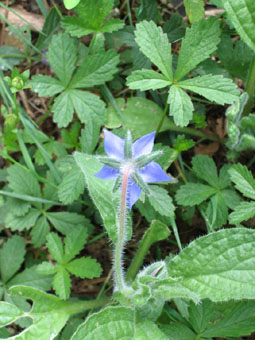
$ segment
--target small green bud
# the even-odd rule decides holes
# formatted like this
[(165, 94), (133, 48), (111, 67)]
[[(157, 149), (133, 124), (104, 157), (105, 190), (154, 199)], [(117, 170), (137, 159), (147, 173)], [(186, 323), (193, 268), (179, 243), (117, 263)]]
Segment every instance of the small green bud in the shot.
[(23, 88), (24, 84), (24, 83), (23, 79), (19, 76), (15, 77), (12, 81), (11, 86), (18, 90), (21, 90)]
[(17, 116), (14, 114), (8, 114), (5, 119), (5, 126), (11, 129), (15, 128), (18, 120)]

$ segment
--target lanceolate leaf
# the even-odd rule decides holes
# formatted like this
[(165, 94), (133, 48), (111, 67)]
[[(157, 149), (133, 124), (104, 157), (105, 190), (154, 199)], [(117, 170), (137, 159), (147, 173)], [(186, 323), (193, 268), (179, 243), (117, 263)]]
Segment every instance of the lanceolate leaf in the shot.
[(255, 231), (243, 228), (235, 228), (222, 230), (216, 233), (209, 234), (194, 241), (170, 262), (168, 266), (169, 275), (180, 278), (179, 284), (197, 294), (203, 299), (208, 298), (215, 302), (234, 299), (235, 300), (250, 299), (254, 299), (255, 291), (254, 281), (255, 277)]
[(229, 215), (229, 220), (231, 224), (238, 224), (251, 218), (254, 216), (255, 216), (255, 202), (242, 202), (241, 204), (236, 207), (235, 208), (233, 212)]
[(237, 189), (245, 196), (249, 198), (255, 199), (255, 181), (251, 173), (246, 166), (244, 166), (239, 163), (234, 165), (233, 166), (229, 171), (230, 176), (232, 181), (234, 182), (236, 189)]
[(152, 21), (148, 22), (144, 21), (136, 25), (136, 32), (135, 30), (136, 41), (144, 55), (146, 55), (160, 70), (167, 78), (168, 80), (172, 81), (173, 77), (172, 70), (172, 61), (171, 46), (168, 40), (167, 35), (163, 32), (161, 28), (156, 26), (156, 24)]
[(173, 85), (170, 89), (168, 98), (167, 100), (170, 105), (170, 115), (174, 117), (174, 121), (177, 126), (183, 126), (181, 127), (188, 125), (189, 121), (192, 119), (194, 107), (190, 98), (181, 88), (175, 85)]
[(64, 87), (58, 79), (44, 75), (36, 75), (38, 76), (33, 76), (31, 81), (28, 83), (32, 86), (32, 90), (37, 93), (41, 96), (52, 96), (64, 90)]
[(227, 104), (231, 104), (235, 101), (237, 101), (239, 96), (239, 92), (235, 83), (230, 79), (224, 78), (220, 75), (213, 75), (209, 74), (202, 76), (189, 79), (179, 82), (178, 85), (183, 88), (199, 94), (211, 101), (215, 101), (217, 103), (222, 105)]
[(218, 188), (219, 186), (219, 182), (218, 178), (217, 169), (213, 159), (206, 155), (195, 155), (197, 156), (193, 157), (192, 162), (193, 170), (198, 178), (202, 179), (209, 184), (214, 187)]
[(54, 113), (53, 117), (53, 121), (58, 124), (58, 127), (66, 127), (71, 121), (73, 117), (74, 109), (73, 104), (71, 98), (70, 91), (64, 91), (62, 94), (57, 97), (52, 108), (52, 110)]
[(128, 85), (130, 89), (139, 89), (142, 91), (148, 90), (150, 89), (154, 90), (156, 89), (163, 88), (170, 85), (171, 83), (165, 76), (152, 70), (140, 70), (138, 71), (134, 71), (127, 79), (127, 85)]
[(209, 57), (216, 49), (217, 45), (220, 41), (220, 34), (221, 32), (219, 26), (220, 22), (214, 19), (215, 18), (211, 18), (207, 20), (202, 19), (198, 22), (194, 22), (191, 27), (192, 28), (187, 28), (184, 40), (183, 40), (180, 52), (179, 54), (177, 68), (175, 73), (174, 78), (177, 81), (184, 77), (188, 73), (193, 69), (201, 62)]
[(204, 15), (204, 1), (202, 0), (184, 0), (185, 10), (190, 22), (192, 23), (192, 22), (200, 20)]
[(237, 31), (240, 35), (244, 42), (251, 48), (255, 51), (255, 32), (254, 28), (255, 16), (255, 2), (252, 0), (224, 0), (222, 3)]
[(176, 195), (176, 199), (179, 205), (180, 204), (186, 206), (192, 206), (197, 205), (201, 203), (217, 192), (217, 189), (214, 188), (210, 186), (199, 183), (188, 183), (182, 186), (181, 186)]

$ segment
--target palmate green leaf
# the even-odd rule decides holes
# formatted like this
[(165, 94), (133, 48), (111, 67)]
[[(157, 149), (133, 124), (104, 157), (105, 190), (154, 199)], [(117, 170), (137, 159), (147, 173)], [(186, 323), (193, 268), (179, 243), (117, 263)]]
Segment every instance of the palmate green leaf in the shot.
[(68, 34), (64, 33), (60, 33), (62, 34), (54, 35), (50, 44), (49, 49), (47, 55), (50, 65), (53, 69), (56, 75), (60, 80), (63, 86), (66, 87), (68, 84), (75, 69), (75, 65), (77, 60), (77, 50), (78, 42), (74, 39), (70, 38)]
[(179, 339), (186, 340), (195, 340), (197, 336), (188, 326), (183, 323), (177, 321), (169, 324), (165, 324), (159, 328), (163, 331), (168, 338), (168, 339), (175, 340), (181, 340)]
[(168, 339), (153, 322), (149, 321), (136, 322), (135, 313), (132, 309), (116, 306), (118, 307), (108, 307), (101, 311), (90, 316), (85, 323), (81, 324), (77, 331), (74, 334), (71, 340), (92, 340), (96, 339), (113, 340), (125, 339), (126, 340), (166, 340)]
[(194, 292), (203, 299), (207, 298), (215, 302), (230, 300), (254, 299), (255, 289), (254, 281), (255, 275), (255, 247), (255, 231), (243, 228), (236, 228), (234, 229), (227, 229), (212, 233), (195, 240), (168, 264), (168, 272), (170, 276), (179, 278), (178, 284)]
[(113, 75), (118, 72), (117, 65), (119, 62), (119, 56), (115, 50), (108, 50), (107, 52), (103, 51), (95, 54), (89, 55), (85, 58), (83, 62), (77, 70), (70, 84), (70, 88), (87, 88), (102, 84), (113, 79)]
[(64, 300), (66, 300), (70, 297), (71, 285), (71, 279), (69, 274), (67, 270), (64, 268), (60, 266), (59, 268), (58, 266), (57, 272), (54, 277), (53, 282), (53, 287), (55, 291), (60, 298)]
[(142, 70), (134, 71), (127, 79), (127, 87), (128, 85), (130, 89), (138, 89), (142, 91), (153, 89), (152, 90), (163, 88), (170, 85), (171, 83), (165, 76), (152, 70), (144, 70), (146, 69)]
[(255, 32), (254, 28), (255, 16), (255, 4), (253, 0), (224, 0), (223, 5), (230, 19), (243, 40), (249, 47), (255, 51)]
[(39, 96), (52, 96), (64, 90), (65, 88), (58, 79), (49, 76), (43, 75), (36, 75), (38, 76), (33, 76), (31, 82), (30, 80), (29, 84), (34, 92), (38, 93)]
[(102, 272), (102, 268), (100, 264), (94, 259), (90, 257), (82, 257), (77, 259), (76, 259), (67, 264), (65, 267), (70, 273), (78, 277), (91, 279), (96, 277), (100, 277), (100, 276)]
[(45, 215), (47, 218), (52, 224), (56, 229), (65, 235), (69, 233), (71, 229), (76, 227), (77, 226), (82, 226), (84, 227), (89, 225), (89, 220), (82, 215), (80, 215), (76, 213), (61, 211), (63, 212), (46, 212)]
[(40, 216), (36, 222), (30, 233), (32, 242), (35, 247), (39, 247), (43, 245), (45, 243), (46, 239), (46, 237), (50, 231), (50, 227), (46, 217), (44, 216)]
[(39, 210), (31, 208), (26, 215), (22, 216), (16, 216), (11, 213), (13, 212), (9, 212), (5, 220), (6, 227), (7, 227), (14, 231), (19, 231), (28, 230), (34, 226), (37, 220), (41, 213)]
[(208, 323), (212, 323), (215, 319), (219, 317), (215, 311), (215, 304), (214, 304), (209, 300), (204, 300), (199, 304), (197, 304), (197, 305), (192, 302), (190, 302), (188, 310), (189, 316), (188, 318), (191, 325), (194, 330), (197, 334), (201, 334), (207, 327)]
[(62, 263), (64, 259), (64, 253), (62, 241), (58, 234), (52, 232), (50, 233), (49, 233), (47, 237), (47, 241), (46, 245), (53, 259), (57, 261), (58, 263)]
[(224, 199), (224, 197), (220, 191), (216, 195), (212, 196), (209, 203), (206, 211), (207, 219), (211, 229), (214, 230), (221, 227), (225, 224), (226, 224), (228, 216), (228, 208)]
[(111, 33), (115, 31), (119, 30), (124, 27), (124, 22), (122, 20), (118, 19), (108, 19), (100, 28), (100, 32)]
[(239, 195), (235, 190), (231, 189), (225, 189), (221, 191), (223, 197), (225, 202), (229, 208), (233, 210), (240, 204), (241, 200), (240, 196)]
[(214, 18), (211, 18), (207, 20), (202, 19), (199, 21), (192, 24), (191, 28), (187, 28), (186, 31), (185, 37), (182, 43), (181, 49), (179, 54), (177, 68), (174, 76), (174, 80), (177, 81), (184, 77), (188, 73), (193, 69), (201, 62), (209, 57), (211, 53), (215, 51), (220, 40), (220, 34), (221, 32), (219, 26), (220, 22)]
[(186, 27), (185, 23), (183, 19), (179, 14), (175, 13), (173, 13), (170, 17), (170, 19), (164, 23), (163, 27), (163, 31), (168, 34), (167, 35), (170, 42), (174, 42), (179, 40), (184, 36)]
[(173, 84), (170, 88), (169, 95), (167, 101), (170, 105), (170, 115), (173, 116), (175, 124), (182, 127), (186, 126), (192, 118), (194, 109), (192, 102), (189, 96), (179, 87)]
[(234, 165), (233, 165), (231, 169), (229, 169), (229, 173), (232, 181), (235, 185), (235, 188), (238, 190), (245, 196), (252, 199), (255, 199), (255, 181), (251, 173), (246, 166), (244, 166), (239, 163)]
[(204, 15), (204, 1), (202, 0), (184, 0), (185, 10), (190, 22), (199, 21)]
[(67, 262), (69, 261), (77, 255), (78, 255), (83, 248), (86, 241), (87, 236), (88, 238), (88, 233), (85, 227), (81, 226), (78, 226), (71, 230), (70, 230), (65, 238), (65, 245), (64, 249), (65, 253), (64, 257), (64, 261)]
[(72, 36), (77, 37), (79, 38), (83, 36), (88, 35), (96, 31), (96, 30), (94, 27), (88, 26), (84, 24), (84, 20), (82, 18), (78, 18), (78, 17), (73, 16), (71, 17), (64, 17), (62, 21), (62, 25), (63, 29), (67, 32)]
[(75, 152), (74, 157), (77, 164), (81, 169), (85, 177), (85, 181), (87, 185), (90, 194), (93, 201), (97, 207), (102, 218), (106, 229), (111, 239), (115, 242), (116, 240), (116, 208), (113, 201), (113, 196), (112, 191), (114, 183), (113, 181), (105, 181), (95, 177), (94, 175), (102, 168), (102, 166), (95, 157), (77, 152)]
[(186, 206), (192, 206), (197, 205), (208, 199), (211, 196), (217, 192), (217, 189), (214, 188), (210, 186), (199, 183), (188, 183), (186, 184), (181, 186), (176, 195), (176, 199), (178, 203), (178, 204)]
[(202, 179), (203, 180), (212, 186), (216, 188), (220, 187), (219, 186), (219, 183), (216, 165), (212, 158), (206, 155), (196, 155), (196, 156), (192, 158), (192, 162), (193, 170), (198, 178)]
[(172, 66), (172, 62), (171, 45), (168, 40), (167, 35), (162, 31), (161, 27), (157, 27), (157, 25), (152, 21), (144, 21), (136, 25), (136, 29), (135, 33), (136, 39), (135, 39), (141, 50), (144, 55), (151, 60), (152, 64), (153, 62), (167, 78), (170, 82), (173, 80)]
[(25, 243), (23, 238), (17, 235), (14, 235), (5, 243), (0, 251), (0, 266), (1, 278), (4, 283), (5, 283), (17, 272), (21, 265), (24, 260), (25, 252)]
[(113, 6), (113, 0), (103, 0), (100, 2), (95, 1), (91, 0), (81, 0), (79, 4), (76, 8), (75, 11), (82, 19), (82, 20), (90, 26), (94, 27), (98, 27), (102, 22), (109, 14)]
[(89, 120), (85, 126), (85, 128), (81, 130), (81, 133), (80, 140), (82, 152), (89, 154), (91, 154), (94, 150), (98, 142), (100, 135), (100, 126), (93, 120)]
[(172, 199), (164, 188), (158, 186), (152, 185), (149, 186), (150, 190), (150, 194), (148, 197), (150, 203), (153, 207), (159, 214), (164, 216), (173, 217), (175, 208), (173, 204)]
[(59, 128), (64, 127), (66, 127), (72, 120), (74, 112), (74, 108), (72, 100), (70, 91), (65, 91), (57, 97), (54, 102), (54, 104), (52, 108), (52, 112), (54, 113), (53, 117), (53, 121), (57, 124)]
[(27, 201), (21, 200), (17, 198), (13, 197), (7, 196), (7, 202), (9, 210), (10, 211), (15, 212), (15, 215), (18, 216), (23, 216), (28, 212), (31, 207), (31, 204)]
[(23, 314), (23, 312), (18, 308), (14, 305), (6, 302), (1, 301), (0, 304), (0, 326), (8, 325), (9, 324), (13, 322), (17, 319), (21, 317)]
[(209, 100), (217, 103), (222, 105), (227, 104), (231, 104), (235, 101), (237, 101), (240, 94), (235, 83), (231, 79), (225, 78), (221, 75), (214, 75), (209, 74), (202, 76), (189, 79), (179, 82), (178, 85), (182, 88), (189, 90), (203, 96)]
[(255, 202), (242, 202), (240, 205), (236, 206), (234, 210), (229, 216), (229, 222), (232, 224), (239, 224), (243, 221), (245, 221), (255, 216)]
[(37, 272), (40, 274), (45, 275), (52, 275), (56, 273), (58, 268), (58, 266), (54, 265), (50, 262), (43, 261), (42, 263), (37, 266), (36, 271)]

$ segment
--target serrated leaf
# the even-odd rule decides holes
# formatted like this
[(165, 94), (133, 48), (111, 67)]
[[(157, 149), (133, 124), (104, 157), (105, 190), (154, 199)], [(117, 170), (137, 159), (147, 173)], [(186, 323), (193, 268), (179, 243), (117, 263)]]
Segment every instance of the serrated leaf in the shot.
[(113, 6), (113, 0), (103, 0), (99, 3), (92, 0), (81, 0), (81, 1), (77, 7), (76, 7), (75, 11), (83, 20), (87, 25), (94, 27), (98, 27), (102, 22), (109, 14)]
[(9, 212), (5, 220), (6, 227), (7, 227), (14, 231), (19, 231), (28, 230), (34, 226), (37, 220), (41, 213), (39, 210), (31, 208), (26, 215), (22, 216), (16, 216)]
[(219, 174), (219, 185), (221, 189), (223, 189), (229, 187), (231, 185), (231, 181), (230, 176), (228, 170), (230, 169), (231, 165), (229, 164), (224, 164), (221, 168)]
[(77, 331), (74, 334), (71, 340), (91, 340), (103, 338), (105, 340), (117, 340), (121, 339), (130, 340), (166, 340), (168, 339), (153, 322), (147, 321), (139, 322), (135, 321), (135, 315), (132, 309), (116, 306), (118, 307), (108, 307), (101, 311), (90, 316), (85, 323), (81, 324)]
[(255, 202), (242, 202), (240, 205), (236, 206), (234, 210), (229, 216), (229, 220), (230, 224), (239, 224), (243, 221), (245, 221), (255, 216)]
[(252, 199), (255, 199), (255, 181), (251, 173), (246, 166), (244, 166), (239, 163), (234, 165), (233, 166), (229, 171), (230, 176), (232, 181), (235, 185), (235, 188), (238, 190), (245, 196)]
[(206, 212), (207, 218), (208, 220), (212, 230), (218, 229), (219, 228), (226, 224), (228, 216), (228, 208), (224, 199), (224, 197), (220, 192), (213, 196), (212, 196), (208, 205)]
[(5, 283), (17, 272), (21, 265), (24, 260), (25, 250), (25, 243), (23, 238), (17, 235), (14, 235), (5, 243), (0, 251), (0, 268), (2, 281)]
[(51, 275), (55, 274), (57, 270), (57, 266), (54, 265), (50, 262), (43, 261), (42, 263), (37, 266), (36, 271), (37, 272), (40, 274), (45, 275)]
[(233, 210), (235, 209), (235, 207), (239, 205), (241, 201), (241, 199), (240, 197), (234, 189), (225, 189), (221, 191), (222, 195), (223, 196), (226, 203), (229, 208)]
[(206, 155), (196, 155), (196, 156), (192, 158), (192, 161), (193, 169), (195, 173), (198, 178), (202, 179), (213, 187), (218, 188), (219, 184), (217, 183), (219, 182), (218, 178), (217, 169), (213, 159)]
[(190, 22), (199, 21), (204, 15), (204, 1), (202, 0), (184, 0), (184, 2), (185, 10)]
[(212, 233), (195, 240), (168, 264), (168, 271), (170, 276), (181, 278), (178, 283), (197, 294), (203, 299), (208, 298), (215, 302), (230, 300), (254, 299), (255, 289), (254, 283), (255, 273), (255, 259), (254, 255), (255, 237), (255, 230), (240, 228), (227, 229)]
[(69, 204), (73, 202), (74, 200), (78, 199), (80, 195), (84, 192), (85, 185), (84, 176), (79, 167), (75, 166), (70, 169), (72, 170), (65, 175), (64, 175), (63, 179), (58, 188), (58, 194), (59, 200), (63, 202), (65, 204)]
[(209, 322), (212, 322), (214, 319), (215, 312), (215, 308), (213, 303), (209, 300), (204, 300), (200, 303), (202, 304), (197, 304), (197, 305), (192, 302), (190, 303), (188, 311), (189, 311), (189, 322), (191, 323), (192, 327), (197, 334), (201, 334), (207, 327)]
[(77, 255), (78, 255), (83, 248), (86, 241), (87, 236), (88, 238), (88, 233), (85, 227), (81, 226), (78, 226), (74, 229), (69, 231), (66, 237), (64, 242), (65, 244), (65, 257), (64, 255), (65, 263), (69, 261)]
[(178, 204), (186, 206), (192, 206), (197, 205), (208, 199), (211, 196), (217, 192), (218, 191), (214, 188), (210, 186), (199, 183), (188, 183), (184, 185), (180, 187), (181, 188), (177, 191), (176, 198)]
[(75, 7), (79, 4), (80, 0), (64, 0), (64, 4), (66, 8), (67, 9), (69, 10)]
[(219, 21), (214, 18), (211, 18), (207, 20), (202, 19), (199, 21), (192, 24), (191, 28), (187, 28), (186, 31), (185, 37), (182, 43), (181, 49), (179, 54), (177, 68), (174, 76), (174, 80), (177, 81), (184, 77), (188, 73), (193, 69), (201, 62), (209, 57), (211, 53), (215, 51), (220, 40), (219, 36), (221, 32), (219, 26)]
[(184, 36), (186, 27), (185, 23), (183, 19), (179, 14), (175, 13), (173, 13), (170, 17), (170, 19), (164, 23), (163, 27), (163, 31), (166, 33), (170, 42), (174, 42), (179, 40)]
[(6, 302), (1, 301), (0, 304), (0, 323), (1, 327), (5, 325), (7, 325), (13, 322), (19, 318), (23, 315), (23, 311), (22, 311), (14, 305)]
[(61, 299), (66, 300), (70, 297), (71, 283), (70, 275), (69, 274), (66, 269), (62, 268), (64, 267), (59, 267), (55, 276), (54, 275), (53, 283), (53, 287), (56, 293)]
[(160, 329), (164, 332), (169, 339), (174, 340), (181, 340), (179, 339), (186, 340), (195, 340), (197, 336), (188, 326), (180, 322), (172, 322), (174, 323), (166, 324), (162, 325)]
[(173, 148), (179, 153), (183, 151), (186, 151), (193, 147), (195, 144), (195, 142), (191, 139), (186, 139), (185, 135), (178, 135), (174, 142)]
[(88, 55), (84, 60), (77, 70), (70, 84), (70, 88), (87, 88), (103, 84), (107, 81), (113, 80), (113, 75), (118, 71), (117, 66), (119, 62), (119, 56), (115, 50), (109, 50), (106, 52), (104, 51), (96, 54)]
[(197, 77), (185, 80), (178, 83), (180, 87), (191, 91), (203, 96), (209, 100), (217, 103), (222, 105), (227, 104), (231, 104), (239, 98), (239, 92), (236, 85), (231, 79), (225, 78), (221, 75), (213, 75), (209, 74), (199, 77)]
[(171, 198), (166, 190), (158, 186), (156, 186), (150, 185), (150, 194), (148, 197), (149, 201), (152, 206), (159, 214), (164, 216), (173, 217), (175, 208), (174, 206)]
[(8, 197), (7, 195), (7, 202), (9, 210), (10, 211), (11, 211), (17, 216), (23, 216), (28, 212), (31, 207), (31, 205), (29, 202), (13, 197)]
[(44, 216), (40, 216), (38, 220), (36, 222), (31, 232), (32, 242), (35, 247), (39, 247), (43, 245), (46, 241), (46, 237), (50, 231), (50, 227), (46, 217)]
[(100, 277), (100, 276), (102, 272), (102, 268), (101, 266), (96, 260), (89, 257), (81, 257), (81, 258), (73, 260), (64, 267), (74, 275), (81, 278), (85, 278), (92, 279), (90, 278)]
[(85, 126), (85, 128), (81, 130), (81, 135), (80, 140), (82, 151), (83, 152), (89, 154), (91, 154), (94, 150), (98, 142), (100, 135), (100, 126), (93, 120), (89, 120)]
[(118, 19), (109, 19), (100, 27), (100, 31), (103, 32), (107, 33), (111, 33), (115, 31), (119, 30), (124, 27), (125, 23), (122, 20)]
[(74, 111), (74, 109), (70, 91), (65, 91), (57, 97), (54, 102), (54, 105), (52, 106), (52, 110), (54, 114), (53, 116), (53, 120), (56, 124), (57, 122), (58, 127), (66, 127), (71, 121), (73, 117)]
[(67, 212), (61, 211), (63, 212), (47, 212), (45, 215), (50, 221), (55, 228), (62, 233), (66, 235), (73, 228), (74, 228), (79, 225), (86, 226), (88, 225), (88, 220), (82, 215), (76, 214), (78, 213)]
[(194, 108), (191, 100), (189, 96), (179, 87), (173, 84), (170, 88), (169, 95), (167, 101), (170, 105), (170, 115), (173, 116), (175, 124), (182, 127), (188, 125), (189, 121), (192, 119)]
[(63, 86), (66, 87), (68, 84), (75, 69), (75, 65), (77, 60), (77, 48), (78, 44), (76, 40), (69, 37), (69, 35), (65, 33), (60, 33), (59, 35), (54, 35), (51, 41), (47, 55), (50, 65), (53, 69), (56, 75), (60, 80)]
[(34, 92), (38, 93), (39, 96), (52, 96), (57, 94), (65, 89), (64, 87), (58, 79), (44, 75), (39, 74), (41, 75), (33, 76), (29, 84)]
[(96, 95), (89, 92), (82, 91), (80, 90), (73, 89), (69, 91), (73, 105), (81, 122), (86, 123), (90, 120), (94, 120), (100, 125), (104, 124), (106, 117), (105, 103)]
[(255, 4), (253, 0), (224, 0), (223, 5), (227, 13), (235, 27), (237, 31), (240, 35), (244, 42), (251, 48), (255, 51), (255, 33), (254, 29), (255, 15)]
[(84, 22), (82, 18), (80, 18), (72, 16), (73, 17), (64, 17), (62, 21), (62, 26), (66, 32), (67, 32), (71, 35), (79, 38), (81, 37), (92, 33), (95, 32), (95, 28), (86, 26), (85, 27)]
[(144, 21), (136, 25), (136, 32), (135, 30), (136, 41), (144, 55), (150, 59), (160, 70), (167, 78), (171, 82), (173, 79), (172, 66), (172, 62), (171, 45), (168, 40), (167, 35), (162, 31), (161, 27), (157, 27), (153, 21)]
[(47, 237), (47, 241), (46, 245), (53, 259), (57, 261), (58, 263), (62, 263), (64, 258), (64, 253), (62, 241), (58, 234), (52, 232), (50, 233), (49, 233)]
[(171, 83), (165, 76), (159, 73), (152, 70), (144, 70), (146, 69), (142, 70), (134, 71), (127, 79), (127, 87), (128, 85), (130, 89), (139, 89), (142, 91), (153, 89), (152, 90), (163, 88), (170, 85)]

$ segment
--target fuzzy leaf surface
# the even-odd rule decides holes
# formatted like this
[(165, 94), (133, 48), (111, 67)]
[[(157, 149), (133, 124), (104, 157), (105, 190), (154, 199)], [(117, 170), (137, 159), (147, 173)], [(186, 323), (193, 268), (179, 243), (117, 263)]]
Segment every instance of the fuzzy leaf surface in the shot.
[(102, 271), (101, 265), (94, 259), (93, 259), (89, 257), (82, 257), (72, 261), (66, 265), (66, 269), (72, 273), (74, 275), (81, 278), (86, 278), (90, 279), (93, 278), (98, 277), (101, 275)]
[(238, 224), (251, 218), (255, 215), (255, 202), (242, 202), (240, 205), (236, 206), (234, 210), (229, 216), (229, 222), (232, 224)]
[(150, 203), (154, 208), (160, 215), (171, 217), (174, 216), (174, 212), (175, 208), (173, 204), (172, 200), (167, 191), (161, 187), (157, 186), (154, 186), (150, 185), (150, 191), (151, 193), (148, 197)]

